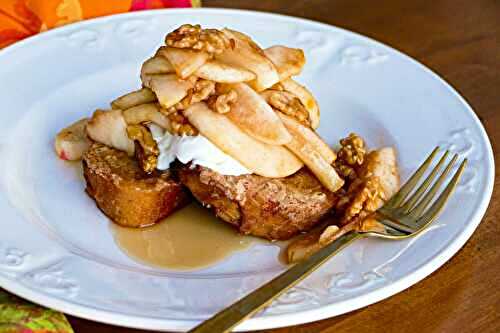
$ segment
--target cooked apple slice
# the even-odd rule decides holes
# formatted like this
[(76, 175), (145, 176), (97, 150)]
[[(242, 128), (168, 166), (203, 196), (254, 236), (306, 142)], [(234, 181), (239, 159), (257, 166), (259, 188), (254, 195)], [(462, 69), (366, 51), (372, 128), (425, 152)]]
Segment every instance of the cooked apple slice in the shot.
[(128, 125), (132, 125), (139, 124), (146, 122), (152, 122), (160, 126), (165, 129), (170, 130), (170, 121), (164, 114), (160, 112), (158, 104), (154, 103), (150, 103), (148, 104), (144, 104), (138, 105), (123, 111), (123, 116), (125, 121)]
[(293, 126), (289, 128), (292, 135), (292, 140), (285, 145), (288, 148), (299, 157), (318, 179), (324, 187), (333, 192), (335, 192), (341, 188), (344, 182), (338, 175), (332, 165), (329, 164), (308, 140), (303, 136), (302, 132), (297, 130), (297, 128)]
[(230, 120), (250, 135), (263, 142), (274, 145), (282, 145), (291, 140), (291, 137), (281, 120), (267, 102), (254, 90), (244, 83), (237, 83), (229, 85), (222, 85), (222, 90), (231, 89), (235, 91), (237, 95), (237, 100), (231, 106), (231, 110), (226, 114)]
[(330, 225), (326, 226), (322, 225), (313, 229), (305, 234), (300, 236), (292, 241), (288, 246), (286, 250), (286, 257), (289, 264), (295, 263), (304, 260), (324, 247), (348, 232), (358, 229), (358, 223), (351, 223), (340, 228), (334, 225)]
[(396, 152), (394, 148), (390, 147), (386, 147), (381, 149), (369, 152), (366, 157), (364, 162), (359, 171), (360, 177), (378, 177), (383, 191), (385, 198), (389, 198), (394, 195), (399, 188), (400, 182)]
[(72, 161), (81, 159), (84, 152), (88, 149), (90, 145), (90, 141), (87, 136), (85, 128), (88, 122), (88, 118), (84, 118), (74, 123), (60, 131), (57, 135), (54, 143), (56, 152), (59, 157), (64, 160), (68, 160)]
[(256, 80), (251, 81), (251, 85), (258, 91), (266, 89), (270, 87), (279, 81), (279, 77), (275, 67), (271, 61), (266, 57), (261, 49), (252, 41), (246, 36), (240, 33), (236, 33), (228, 29), (223, 29), (224, 34), (235, 41), (234, 44), (234, 48), (229, 48), (220, 54), (216, 55), (216, 59), (229, 65), (238, 66), (246, 69), (256, 74)]
[(329, 165), (336, 159), (336, 155), (334, 151), (328, 146), (316, 132), (305, 126), (295, 119), (280, 112), (276, 112), (281, 118), (283, 122), (291, 134), (299, 136), (310, 144), (323, 158)]
[(234, 37), (246, 42), (253, 48), (259, 51), (259, 52), (263, 52), (262, 51), (261, 47), (256, 44), (251, 37), (243, 33), (236, 30), (231, 29), (227, 28), (224, 28), (223, 31), (224, 33), (228, 33), (232, 35)]
[(318, 105), (315, 99), (309, 90), (292, 79), (288, 77), (288, 79), (281, 81), (280, 84), (283, 88), (283, 89), (292, 93), (297, 96), (305, 107), (309, 114), (309, 118), (312, 129), (316, 129), (319, 125), (320, 119), (320, 113)]
[(158, 54), (164, 57), (168, 60), (175, 70), (178, 75), (182, 78), (186, 78), (191, 75), (209, 59), (209, 54), (206, 52), (187, 49), (176, 48), (172, 47), (167, 47), (159, 50)]
[(214, 112), (204, 103), (200, 102), (192, 105), (184, 111), (190, 123), (199, 130), (202, 135), (203, 135), (223, 151), (238, 161), (252, 172), (259, 175), (272, 178), (286, 177), (298, 171), (303, 165), (300, 160), (283, 146), (269, 145), (254, 139), (243, 131), (224, 115)]
[(217, 60), (210, 60), (196, 70), (194, 74), (199, 77), (208, 80), (210, 80), (221, 83), (233, 83), (249, 81), (255, 79), (256, 75), (252, 72), (240, 67), (236, 66), (231, 66)]
[(93, 140), (114, 148), (127, 152), (131, 156), (134, 154), (134, 145), (133, 141), (129, 139), (126, 130), (127, 125), (122, 114), (122, 110), (114, 109), (116, 110), (96, 110), (87, 124), (86, 129), (88, 136)]
[(141, 75), (140, 73), (141, 80), (145, 86), (149, 86), (149, 78), (151, 74), (166, 74), (175, 73), (175, 70), (168, 60), (164, 57), (159, 55), (151, 58), (144, 62), (141, 68)]
[(301, 49), (285, 47), (285, 46), (276, 45), (268, 48), (264, 50), (264, 54), (271, 60), (277, 69), (280, 80), (281, 81), (290, 77), (296, 75), (300, 74), (303, 67), (305, 63), (305, 58), (304, 53)]
[(150, 89), (146, 88), (142, 88), (142, 89), (126, 94), (116, 99), (110, 104), (113, 109), (120, 109), (125, 110), (134, 106), (142, 104), (149, 103), (156, 101), (156, 97), (154, 93)]
[(183, 80), (178, 78), (176, 74), (167, 74), (163, 75), (152, 75), (150, 80), (151, 90), (155, 93), (157, 98), (159, 102), (164, 108), (168, 108), (180, 101), (188, 94), (188, 90), (193, 88), (192, 81), (188, 80)]
[(157, 55), (149, 59), (144, 62), (141, 68), (142, 72), (146, 73), (147, 74), (163, 74), (174, 73), (175, 69), (169, 61), (165, 57), (161, 55)]

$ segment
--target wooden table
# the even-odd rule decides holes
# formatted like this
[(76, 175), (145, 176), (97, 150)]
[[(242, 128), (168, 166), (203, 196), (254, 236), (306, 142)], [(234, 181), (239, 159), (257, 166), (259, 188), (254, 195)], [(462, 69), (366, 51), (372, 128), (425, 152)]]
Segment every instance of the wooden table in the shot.
[[(500, 143), (500, 0), (306, 0), (204, 0), (205, 7), (227, 7), (259, 10), (303, 17), (328, 23), (364, 34), (394, 47), (415, 58), (437, 72), (449, 82), (467, 99), (482, 121), (493, 143), (497, 165), (496, 189), (499, 184), (500, 155), (496, 146)], [(494, 193), (487, 213), (476, 232), (460, 252), (435, 273), (409, 289), (381, 302), (342, 316), (305, 325), (266, 331), (273, 333), (283, 333), (402, 332), (500, 332), (500, 195), (497, 189)], [(110, 326), (70, 317), (76, 333), (121, 333), (144, 332)]]

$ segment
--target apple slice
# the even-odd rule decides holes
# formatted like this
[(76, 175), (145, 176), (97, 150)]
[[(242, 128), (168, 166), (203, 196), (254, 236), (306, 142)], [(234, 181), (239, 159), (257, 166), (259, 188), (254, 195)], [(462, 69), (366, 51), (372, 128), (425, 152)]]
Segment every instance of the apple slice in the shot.
[(279, 83), (283, 88), (284, 90), (292, 93), (297, 96), (305, 107), (309, 114), (309, 118), (312, 129), (316, 129), (319, 125), (320, 119), (320, 111), (317, 103), (311, 92), (301, 85), (289, 77), (288, 79), (284, 80)]
[(210, 60), (196, 70), (194, 74), (199, 77), (208, 80), (210, 80), (221, 83), (234, 83), (241, 82), (250, 81), (256, 78), (256, 75), (252, 72), (240, 67), (236, 66), (231, 66), (217, 60)]
[(300, 160), (283, 146), (269, 145), (254, 139), (243, 131), (224, 115), (214, 112), (203, 102), (199, 102), (192, 105), (187, 109), (183, 111), (190, 123), (199, 130), (199, 132), (223, 151), (238, 161), (253, 173), (266, 177), (275, 178), (286, 177), (298, 171), (304, 165)]
[(161, 106), (168, 108), (172, 106), (183, 99), (187, 95), (189, 90), (193, 88), (193, 83), (189, 80), (183, 80), (178, 78), (176, 74), (160, 74), (156, 75), (152, 75), (150, 81), (151, 90), (155, 93), (158, 100)]
[(88, 122), (88, 118), (84, 118), (74, 123), (60, 131), (56, 136), (54, 144), (56, 152), (59, 158), (72, 161), (81, 159), (84, 152), (88, 149), (90, 145), (90, 141), (87, 136), (85, 128)]
[(290, 141), (291, 137), (281, 120), (276, 114), (269, 104), (254, 90), (244, 83), (238, 83), (229, 85), (222, 85), (222, 90), (233, 89), (237, 95), (237, 100), (231, 106), (231, 110), (226, 114), (230, 120), (250, 135), (259, 140), (265, 143), (275, 145), (281, 145)]
[(138, 105), (123, 111), (123, 116), (125, 121), (128, 125), (132, 125), (139, 124), (146, 122), (153, 122), (161, 127), (170, 131), (170, 121), (164, 114), (160, 112), (158, 104), (154, 103), (147, 104)]
[(372, 151), (365, 157), (365, 161), (359, 171), (360, 177), (366, 178), (371, 176), (379, 178), (380, 184), (384, 193), (384, 198), (390, 198), (396, 193), (400, 186), (400, 180), (396, 152), (394, 148), (390, 147), (386, 147), (378, 150)]
[(168, 60), (164, 57), (159, 55), (153, 57), (149, 59), (144, 62), (141, 68), (141, 75), (140, 73), (141, 80), (145, 86), (149, 86), (148, 82), (150, 74), (166, 74), (175, 73), (175, 70)]
[[(340, 228), (335, 225), (326, 225), (326, 229), (324, 225), (316, 227), (305, 234), (300, 236), (292, 241), (287, 247), (286, 252), (286, 257), (289, 264), (295, 263), (306, 259), (324, 247), (348, 232), (358, 229), (358, 223), (350, 223)], [(327, 223), (332, 223), (332, 221), (327, 221)]]
[(316, 132), (305, 126), (295, 119), (280, 112), (276, 112), (280, 117), (287, 128), (292, 135), (300, 136), (304, 140), (308, 142), (323, 158), (329, 165), (336, 159), (336, 155), (334, 151), (330, 148), (328, 144), (324, 142), (320, 136)]
[(154, 93), (150, 89), (146, 88), (142, 88), (142, 89), (126, 94), (118, 98), (111, 102), (112, 109), (120, 109), (125, 110), (134, 106), (142, 104), (149, 103), (156, 101), (156, 97)]
[(308, 140), (296, 126), (291, 126), (289, 129), (292, 136), (292, 140), (286, 144), (286, 147), (296, 154), (319, 180), (323, 186), (332, 192), (335, 192), (343, 186), (344, 182), (338, 175), (334, 168), (323, 157)]
[(122, 114), (122, 110), (114, 109), (116, 110), (96, 110), (89, 121), (86, 127), (87, 135), (93, 140), (114, 148), (127, 152), (131, 156), (134, 154), (134, 142), (128, 138), (126, 130), (127, 125)]
[(227, 64), (244, 68), (256, 74), (256, 79), (250, 83), (257, 91), (265, 90), (279, 81), (278, 73), (272, 62), (266, 57), (261, 49), (247, 36), (227, 29), (223, 29), (222, 32), (234, 41), (234, 48), (227, 48), (221, 54), (215, 55), (216, 59)]
[(180, 77), (184, 79), (191, 75), (209, 59), (209, 54), (206, 52), (170, 47), (159, 49), (158, 54), (166, 58), (174, 68), (176, 72)]
[(296, 75), (300, 74), (303, 67), (305, 63), (305, 58), (304, 53), (301, 49), (285, 47), (285, 46), (276, 45), (268, 48), (264, 50), (264, 54), (271, 60), (277, 69), (280, 80), (281, 81), (290, 77)]
[(299, 157), (325, 187), (332, 192), (335, 192), (343, 186), (344, 182), (338, 175), (332, 166), (326, 162), (326, 160), (309, 144), (301, 138), (292, 138), (292, 141), (285, 146)]
[(259, 52), (263, 52), (260, 46), (249, 36), (239, 31), (227, 28), (224, 28), (223, 31), (224, 33), (229, 34), (235, 38), (237, 38), (248, 43), (251, 47), (259, 51)]

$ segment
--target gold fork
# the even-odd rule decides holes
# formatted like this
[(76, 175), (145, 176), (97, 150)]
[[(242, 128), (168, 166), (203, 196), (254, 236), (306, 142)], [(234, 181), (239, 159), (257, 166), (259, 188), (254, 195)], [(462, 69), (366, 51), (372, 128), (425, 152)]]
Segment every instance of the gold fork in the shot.
[(307, 259), (295, 265), (275, 278), (191, 330), (188, 332), (195, 333), (219, 333), (228, 332), (239, 323), (267, 305), (273, 300), (295, 285), (306, 277), (343, 248), (355, 240), (365, 237), (377, 237), (389, 239), (402, 239), (415, 236), (426, 228), (438, 215), (445, 205), (460, 179), (468, 159), (463, 160), (458, 169), (439, 196), (433, 201), (459, 156), (455, 154), (434, 183), (433, 182), (447, 159), (449, 152), (445, 152), (437, 164), (431, 171), (425, 180), (419, 182), (431, 164), (439, 149), (437, 146), (419, 168), (391, 199), (375, 212), (373, 216), (378, 223), (368, 223), (361, 228), (348, 232), (317, 252)]

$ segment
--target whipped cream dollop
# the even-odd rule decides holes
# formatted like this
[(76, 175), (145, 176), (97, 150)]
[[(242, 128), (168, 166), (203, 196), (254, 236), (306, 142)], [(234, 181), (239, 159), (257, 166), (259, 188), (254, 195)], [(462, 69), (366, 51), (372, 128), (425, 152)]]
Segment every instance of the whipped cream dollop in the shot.
[(179, 136), (173, 135), (159, 126), (154, 124), (148, 124), (153, 138), (157, 144), (159, 151), (157, 169), (162, 170), (168, 169), (173, 161), (177, 159), (184, 164), (191, 162), (191, 165), (200, 165), (211, 169), (223, 175), (231, 175), (235, 176), (252, 173), (235, 159), (225, 153), (207, 139), (207, 138), (200, 134), (193, 136)]

